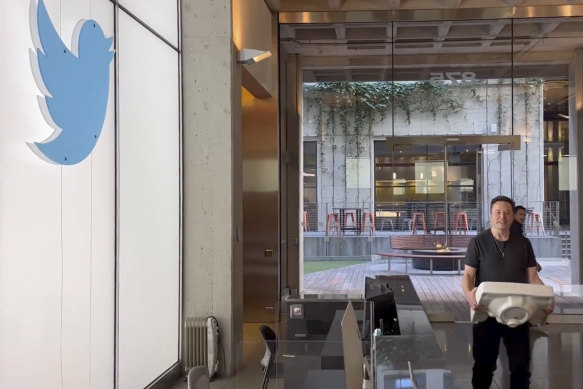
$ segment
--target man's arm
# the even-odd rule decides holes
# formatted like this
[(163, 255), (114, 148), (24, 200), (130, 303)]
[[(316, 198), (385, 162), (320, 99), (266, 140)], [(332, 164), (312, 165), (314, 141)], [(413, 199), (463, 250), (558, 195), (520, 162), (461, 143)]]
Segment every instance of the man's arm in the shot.
[[(532, 267), (528, 267), (527, 270), (528, 282), (531, 284), (545, 285), (544, 284), (538, 275), (537, 268), (536, 266)], [(547, 309), (547, 313), (552, 313), (554, 309), (555, 302), (553, 297), (551, 304)]]
[(528, 282), (531, 284), (545, 285), (544, 284), (538, 275), (537, 269), (536, 265), (532, 267), (528, 267), (527, 270)]
[(476, 292), (475, 281), (477, 269), (468, 265), (465, 265), (464, 272), (462, 279), (462, 289), (471, 309), (476, 310), (478, 306), (475, 295)]

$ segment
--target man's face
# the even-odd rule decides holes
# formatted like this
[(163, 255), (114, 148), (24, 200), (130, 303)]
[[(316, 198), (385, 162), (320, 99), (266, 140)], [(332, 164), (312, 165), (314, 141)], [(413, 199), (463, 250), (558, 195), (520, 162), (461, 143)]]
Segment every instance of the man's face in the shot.
[(523, 225), (526, 217), (526, 211), (521, 209), (518, 209), (514, 217), (517, 222)]
[(513, 210), (512, 205), (507, 202), (503, 201), (498, 201), (493, 204), (491, 211), (491, 224), (493, 228), (500, 230), (509, 230), (510, 225), (513, 219)]

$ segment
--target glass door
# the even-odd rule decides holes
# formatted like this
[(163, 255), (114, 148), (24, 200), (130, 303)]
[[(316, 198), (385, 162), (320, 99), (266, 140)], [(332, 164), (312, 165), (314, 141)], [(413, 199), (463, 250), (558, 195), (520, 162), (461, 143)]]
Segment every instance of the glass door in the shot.
[[(447, 227), (445, 220), (446, 205), (445, 173), (447, 166), (443, 145), (401, 145), (388, 151), (386, 142), (380, 141), (375, 146), (375, 202), (377, 219), (381, 218), (380, 229), (416, 233), (424, 233), (437, 230), (445, 231)], [(393, 218), (388, 220), (383, 224), (384, 218)], [(438, 219), (441, 214), (441, 225)]]
[[(301, 130), (306, 147), (303, 175), (304, 191), (304, 258), (315, 262), (325, 257), (364, 258), (389, 249), (383, 245), (388, 234), (474, 234), (489, 226), (489, 200), (498, 195), (507, 195), (528, 209), (534, 224), (530, 231), (540, 241), (538, 256), (557, 258), (558, 234), (564, 237), (561, 255), (569, 257), (569, 227), (578, 223), (570, 218), (568, 200), (574, 191), (571, 166), (577, 153), (569, 144), (569, 134), (576, 130), (569, 115), (569, 102), (573, 100), (568, 71), (580, 34), (572, 28), (581, 24), (581, 18), (529, 19), (391, 21), (380, 23), (334, 25), (334, 29), (313, 25), (317, 37), (301, 40), (308, 35), (307, 24), (285, 26), (284, 36), (289, 37), (284, 48), (302, 58)], [(362, 216), (347, 217), (347, 209), (361, 209)], [(362, 221), (366, 212), (366, 229)]]
[(478, 136), (453, 138), (449, 137), (390, 137), (387, 142), (377, 141), (375, 145), (375, 200), (377, 216), (394, 218), (386, 227), (406, 233), (453, 234), (470, 234), (479, 232), (486, 227), (482, 221), (487, 220), (488, 199), (484, 197), (484, 185), (497, 186), (498, 180), (483, 173), (483, 166), (491, 165), (510, 159), (510, 150), (519, 148), (518, 138), (513, 136)]

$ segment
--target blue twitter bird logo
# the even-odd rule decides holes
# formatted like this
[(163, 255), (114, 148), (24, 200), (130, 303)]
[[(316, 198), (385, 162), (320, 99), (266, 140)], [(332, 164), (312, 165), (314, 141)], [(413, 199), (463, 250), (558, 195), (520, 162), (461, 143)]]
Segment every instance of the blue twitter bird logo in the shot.
[(74, 30), (71, 51), (65, 46), (53, 25), (43, 1), (39, 0), (35, 8), (35, 0), (31, 0), (31, 31), (36, 50), (31, 52), (31, 63), (36, 83), (44, 96), (39, 96), (39, 105), (46, 121), (55, 130), (49, 138), (42, 142), (26, 143), (38, 156), (50, 163), (66, 165), (76, 164), (84, 160), (94, 148), (102, 130), (108, 101), (110, 63), (113, 58), (114, 52), (110, 50), (113, 38), (106, 38), (99, 24), (94, 20), (80, 20)]

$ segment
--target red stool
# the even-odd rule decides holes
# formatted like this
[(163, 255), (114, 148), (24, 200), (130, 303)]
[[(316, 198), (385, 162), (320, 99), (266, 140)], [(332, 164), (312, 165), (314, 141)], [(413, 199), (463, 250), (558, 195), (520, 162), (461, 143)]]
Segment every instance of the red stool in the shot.
[[(369, 212), (365, 212), (362, 214), (361, 225), (361, 231), (364, 232), (366, 228), (369, 228), (370, 234), (370, 235), (374, 235), (376, 230), (375, 228), (374, 217), (373, 213)], [(368, 226), (367, 224), (368, 221)]]
[(469, 231), (469, 227), (468, 222), (467, 213), (463, 211), (459, 212), (454, 213), (454, 220), (453, 231), (451, 232), (456, 232), (461, 233), (462, 231), (465, 235)]
[(309, 230), (309, 216), (307, 211), (303, 211), (303, 224), (304, 232), (310, 231)]
[(440, 220), (443, 222), (444, 228), (445, 229), (446, 222), (445, 219), (445, 212), (441, 211), (436, 211), (438, 212), (434, 212), (434, 231), (436, 231)]
[(426, 228), (425, 213), (423, 212), (414, 212), (412, 215), (412, 221), (411, 226), (412, 234), (416, 234), (417, 232), (417, 220), (419, 220), (422, 227), (424, 233), (426, 232)]
[(336, 231), (336, 233), (340, 233), (340, 221), (339, 214), (337, 213), (328, 213), (327, 215), (326, 228), (326, 235), (329, 235), (332, 231)]

